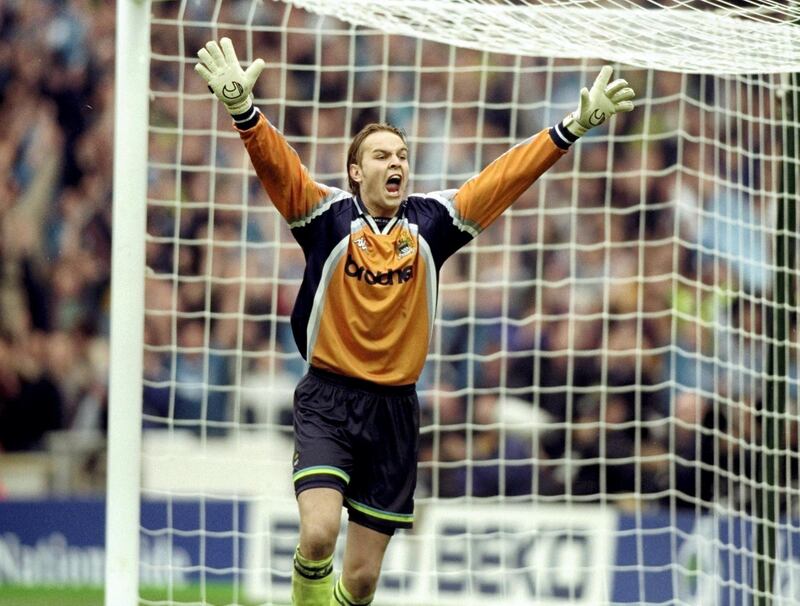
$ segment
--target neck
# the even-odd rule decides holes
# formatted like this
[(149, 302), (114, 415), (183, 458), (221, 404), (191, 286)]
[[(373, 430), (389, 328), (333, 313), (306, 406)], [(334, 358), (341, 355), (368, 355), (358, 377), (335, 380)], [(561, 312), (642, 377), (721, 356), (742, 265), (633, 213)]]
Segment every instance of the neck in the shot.
[(391, 209), (387, 209), (371, 203), (361, 198), (362, 203), (368, 212), (372, 217), (377, 219), (379, 218), (390, 219), (396, 215), (399, 208)]

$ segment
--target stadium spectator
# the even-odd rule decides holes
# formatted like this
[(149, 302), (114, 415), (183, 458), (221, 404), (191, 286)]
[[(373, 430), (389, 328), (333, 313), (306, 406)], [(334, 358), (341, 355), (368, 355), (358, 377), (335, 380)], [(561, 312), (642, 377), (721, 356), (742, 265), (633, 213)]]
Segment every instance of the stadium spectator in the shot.
[(576, 402), (576, 412), (569, 429), (569, 436), (566, 442), (569, 446), (564, 463), (565, 473), (571, 494), (598, 500), (607, 494), (609, 500), (622, 499), (632, 502), (635, 498), (637, 465), (633, 457), (636, 430), (628, 424), (632, 419), (630, 407), (624, 396), (611, 394), (604, 398), (600, 396), (599, 392), (585, 395)]
[(673, 472), (675, 478), (674, 487), (678, 504), (687, 508), (710, 507), (722, 500), (727, 495), (727, 482), (720, 480), (720, 473), (729, 470), (733, 472), (729, 455), (734, 451), (725, 446), (728, 439), (728, 422), (726, 416), (707, 398), (695, 390), (687, 390), (678, 394), (674, 401), (675, 441)]
[(530, 428), (521, 429), (503, 419), (500, 409), (504, 403), (493, 395), (484, 395), (474, 399), (472, 421), (460, 431), (444, 432), (441, 438), (441, 464), (438, 497), (449, 497), (473, 496), (478, 497), (548, 495), (563, 494), (563, 486), (555, 477), (555, 467), (546, 464), (547, 455), (543, 451), (537, 452), (536, 463), (532, 457), (533, 436)]
[[(44, 439), (48, 431), (60, 429), (64, 426), (64, 401), (58, 385), (45, 367), (42, 357), (44, 353), (43, 348), (33, 344), (16, 343), (7, 337), (0, 335), (0, 451), (19, 451), (45, 448)], [(31, 341), (38, 341), (44, 337), (41, 335), (31, 335)]]
[(226, 434), (230, 417), (228, 407), (228, 397), (231, 379), (227, 355), (217, 352), (220, 344), (207, 335), (207, 325), (198, 320), (186, 320), (179, 326), (178, 343), (178, 350), (175, 362), (175, 402), (169, 418), (174, 419), (178, 428), (187, 429), (199, 435), (219, 436)]

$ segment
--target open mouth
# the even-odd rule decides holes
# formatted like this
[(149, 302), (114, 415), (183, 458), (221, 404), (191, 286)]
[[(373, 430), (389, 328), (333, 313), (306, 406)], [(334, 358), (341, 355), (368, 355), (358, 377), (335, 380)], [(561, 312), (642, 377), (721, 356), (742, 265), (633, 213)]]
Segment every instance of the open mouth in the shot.
[(387, 179), (386, 184), (386, 190), (390, 193), (399, 193), (402, 182), (402, 177), (398, 175), (393, 175)]

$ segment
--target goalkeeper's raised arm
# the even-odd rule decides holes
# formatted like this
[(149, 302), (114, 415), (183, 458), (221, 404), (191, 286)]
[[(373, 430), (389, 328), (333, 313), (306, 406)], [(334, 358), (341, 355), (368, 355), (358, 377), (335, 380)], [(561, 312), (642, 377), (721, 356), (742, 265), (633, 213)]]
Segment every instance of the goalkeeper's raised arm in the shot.
[[(286, 140), (253, 105), (252, 90), (265, 65), (259, 58), (244, 70), (228, 38), (199, 49), (196, 70), (227, 109), (247, 149), (262, 184), (306, 255), (303, 278), (292, 313), (292, 330), (298, 349), (310, 366), (295, 390), (293, 479), (300, 515), (300, 535), (291, 579), (294, 606), (369, 605), (378, 583), (384, 552), (394, 531), (413, 526), (419, 431), (419, 405), (415, 385), (422, 372), (434, 326), (440, 270), (445, 261), (492, 222), (565, 153), (578, 138), (613, 115), (633, 109), (633, 91), (622, 78), (609, 83), (612, 69), (604, 66), (591, 88), (581, 90), (577, 109), (556, 125), (546, 128), (513, 147), (456, 190), (409, 195), (410, 171), (409, 147), (403, 130), (388, 124), (368, 124), (352, 138), (344, 165), (350, 191), (314, 182)], [(342, 576), (334, 583), (331, 566), (343, 505), (348, 509), (349, 520)]]
[(478, 175), (470, 179), (452, 195), (452, 204), (460, 221), (466, 226), (471, 226), (475, 235), (487, 227), (500, 215), (571, 147), (574, 142), (591, 128), (601, 125), (615, 113), (632, 111), (634, 92), (623, 78), (609, 83), (612, 72), (611, 66), (603, 66), (591, 89), (582, 88), (578, 108), (558, 123), (510, 149), (483, 169)]

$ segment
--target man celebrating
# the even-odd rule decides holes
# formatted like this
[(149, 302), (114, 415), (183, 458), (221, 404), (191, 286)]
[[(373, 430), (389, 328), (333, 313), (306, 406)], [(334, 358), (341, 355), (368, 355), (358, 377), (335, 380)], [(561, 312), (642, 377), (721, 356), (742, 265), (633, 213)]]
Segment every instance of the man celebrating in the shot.
[[(251, 91), (265, 64), (259, 58), (243, 71), (230, 40), (224, 37), (199, 49), (196, 69), (230, 113), (267, 195), (288, 224), (306, 259), (304, 275), (292, 315), (292, 329), (298, 348), (310, 366), (295, 391), (294, 412), (295, 447), (293, 480), (300, 514), (300, 533), (292, 579), (293, 603), (298, 606), (365, 605), (372, 603), (385, 550), (395, 530), (413, 525), (420, 410), (414, 385), (423, 369), (434, 323), (438, 291), (438, 275), (444, 262), (496, 219), (581, 136), (617, 112), (632, 111), (634, 92), (622, 78), (609, 84), (612, 68), (604, 66), (591, 89), (582, 89), (578, 109), (556, 125), (513, 147), (458, 189), (409, 196), (409, 157), (404, 132), (389, 124), (370, 124), (353, 137), (345, 162), (350, 192), (314, 182), (293, 149), (252, 103)], [(331, 564), (343, 505), (349, 514), (343, 572), (334, 584)]]

